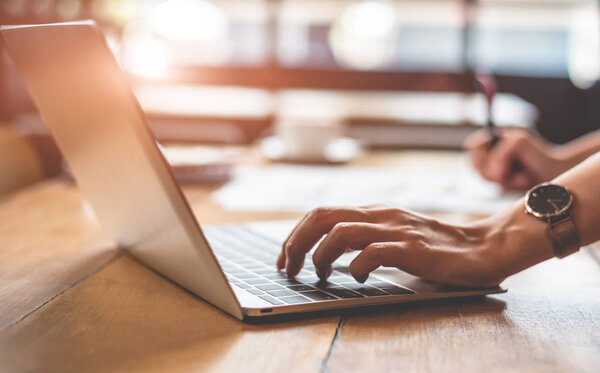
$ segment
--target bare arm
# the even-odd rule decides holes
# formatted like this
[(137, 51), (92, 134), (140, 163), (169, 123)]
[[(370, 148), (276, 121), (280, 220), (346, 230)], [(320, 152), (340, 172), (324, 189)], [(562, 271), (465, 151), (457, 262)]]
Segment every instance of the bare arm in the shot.
[(564, 160), (569, 168), (570, 168), (580, 163), (592, 155), (600, 151), (600, 130), (597, 130), (563, 145), (557, 147), (556, 152), (558, 158)]
[[(314, 210), (304, 217), (285, 242), (277, 263), (279, 269), (285, 268), (289, 276), (294, 277), (301, 268), (306, 253), (325, 235), (312, 256), (319, 278), (326, 279), (331, 272), (333, 262), (348, 248), (362, 251), (350, 264), (350, 272), (358, 282), (364, 282), (371, 271), (381, 266), (397, 268), (429, 280), (453, 284), (472, 286), (495, 286), (511, 275), (554, 256), (552, 244), (545, 231), (548, 224), (524, 213), (523, 201), (519, 200), (513, 206), (491, 217), (466, 225), (449, 224), (430, 217), (386, 206), (372, 206), (356, 208), (321, 208)], [(600, 153), (558, 177), (555, 182), (565, 186), (571, 191), (575, 199), (573, 214), (580, 235), (582, 246), (600, 240)]]
[[(600, 150), (600, 131), (594, 132), (563, 145), (555, 145), (547, 142), (529, 131), (521, 129), (502, 129), (501, 134), (501, 141), (492, 149), (489, 145), (489, 134), (485, 131), (479, 131), (475, 133), (466, 140), (465, 145), (470, 154), (473, 165), (483, 177), (510, 189), (527, 189), (538, 183), (550, 180), (578, 164), (596, 152)], [(512, 165), (516, 162), (520, 166), (516, 171)]]

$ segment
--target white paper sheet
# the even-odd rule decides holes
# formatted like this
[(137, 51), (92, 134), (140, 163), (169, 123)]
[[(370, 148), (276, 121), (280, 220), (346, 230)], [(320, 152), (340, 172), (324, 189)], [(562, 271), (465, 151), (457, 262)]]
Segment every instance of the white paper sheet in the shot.
[(459, 171), (453, 170), (427, 171), (394, 167), (353, 167), (282, 165), (276, 165), (262, 168), (248, 167), (238, 168), (232, 181), (212, 195), (225, 209), (251, 211), (291, 211), (306, 212), (318, 206), (360, 205), (378, 203), (387, 203), (398, 207), (419, 211), (431, 211), (476, 214), (492, 214), (505, 208), (520, 197), (523, 193), (506, 193), (499, 187), (480, 178), (474, 171), (467, 167), (461, 167)]

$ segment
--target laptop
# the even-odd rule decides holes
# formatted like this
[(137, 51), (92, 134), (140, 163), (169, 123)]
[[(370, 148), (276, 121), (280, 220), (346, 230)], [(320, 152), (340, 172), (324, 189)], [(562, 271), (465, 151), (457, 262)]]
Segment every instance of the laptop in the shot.
[(328, 282), (319, 282), (310, 259), (305, 262), (304, 268), (294, 280), (276, 270), (275, 262), (286, 236), (269, 231), (268, 227), (250, 223), (200, 228), (145, 120), (143, 112), (110, 50), (100, 29), (92, 20), (69, 23), (2, 27), (0, 31), (5, 47), (23, 79), (43, 119), (49, 128), (74, 175), (79, 186), (105, 230), (119, 246), (145, 264), (206, 301), (240, 320), (253, 320), (276, 315), (305, 313), (446, 298), (474, 296), (504, 292), (500, 287), (483, 289), (459, 288), (428, 282), (396, 269), (377, 269), (365, 284), (359, 284), (350, 276), (344, 257), (334, 264), (335, 269)]

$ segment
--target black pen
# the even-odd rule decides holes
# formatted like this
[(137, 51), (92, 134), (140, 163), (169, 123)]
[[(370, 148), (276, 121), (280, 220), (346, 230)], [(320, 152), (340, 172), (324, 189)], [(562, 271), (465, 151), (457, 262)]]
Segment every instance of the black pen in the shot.
[[(474, 74), (478, 89), (484, 95), (487, 106), (487, 112), (486, 127), (488, 131), (490, 139), (489, 142), (489, 148), (492, 149), (496, 146), (501, 139), (501, 137), (492, 117), (492, 106), (497, 90), (496, 82), (492, 74), (485, 70), (477, 70)], [(523, 170), (522, 164), (517, 160), (512, 160), (510, 170), (513, 175)]]
[(478, 89), (484, 95), (487, 106), (487, 112), (486, 127), (489, 133), (490, 139), (489, 145), (491, 149), (500, 141), (500, 136), (494, 122), (492, 115), (492, 109), (493, 101), (497, 91), (497, 88), (495, 80), (492, 74), (484, 70), (477, 70), (474, 74)]

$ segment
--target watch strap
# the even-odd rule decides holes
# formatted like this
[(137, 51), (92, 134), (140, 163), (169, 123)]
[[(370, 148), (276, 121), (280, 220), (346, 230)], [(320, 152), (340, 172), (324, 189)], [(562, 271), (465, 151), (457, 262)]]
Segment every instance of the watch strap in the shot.
[(580, 250), (580, 241), (578, 232), (574, 222), (570, 215), (559, 221), (549, 224), (546, 231), (552, 242), (556, 257), (563, 258)]

